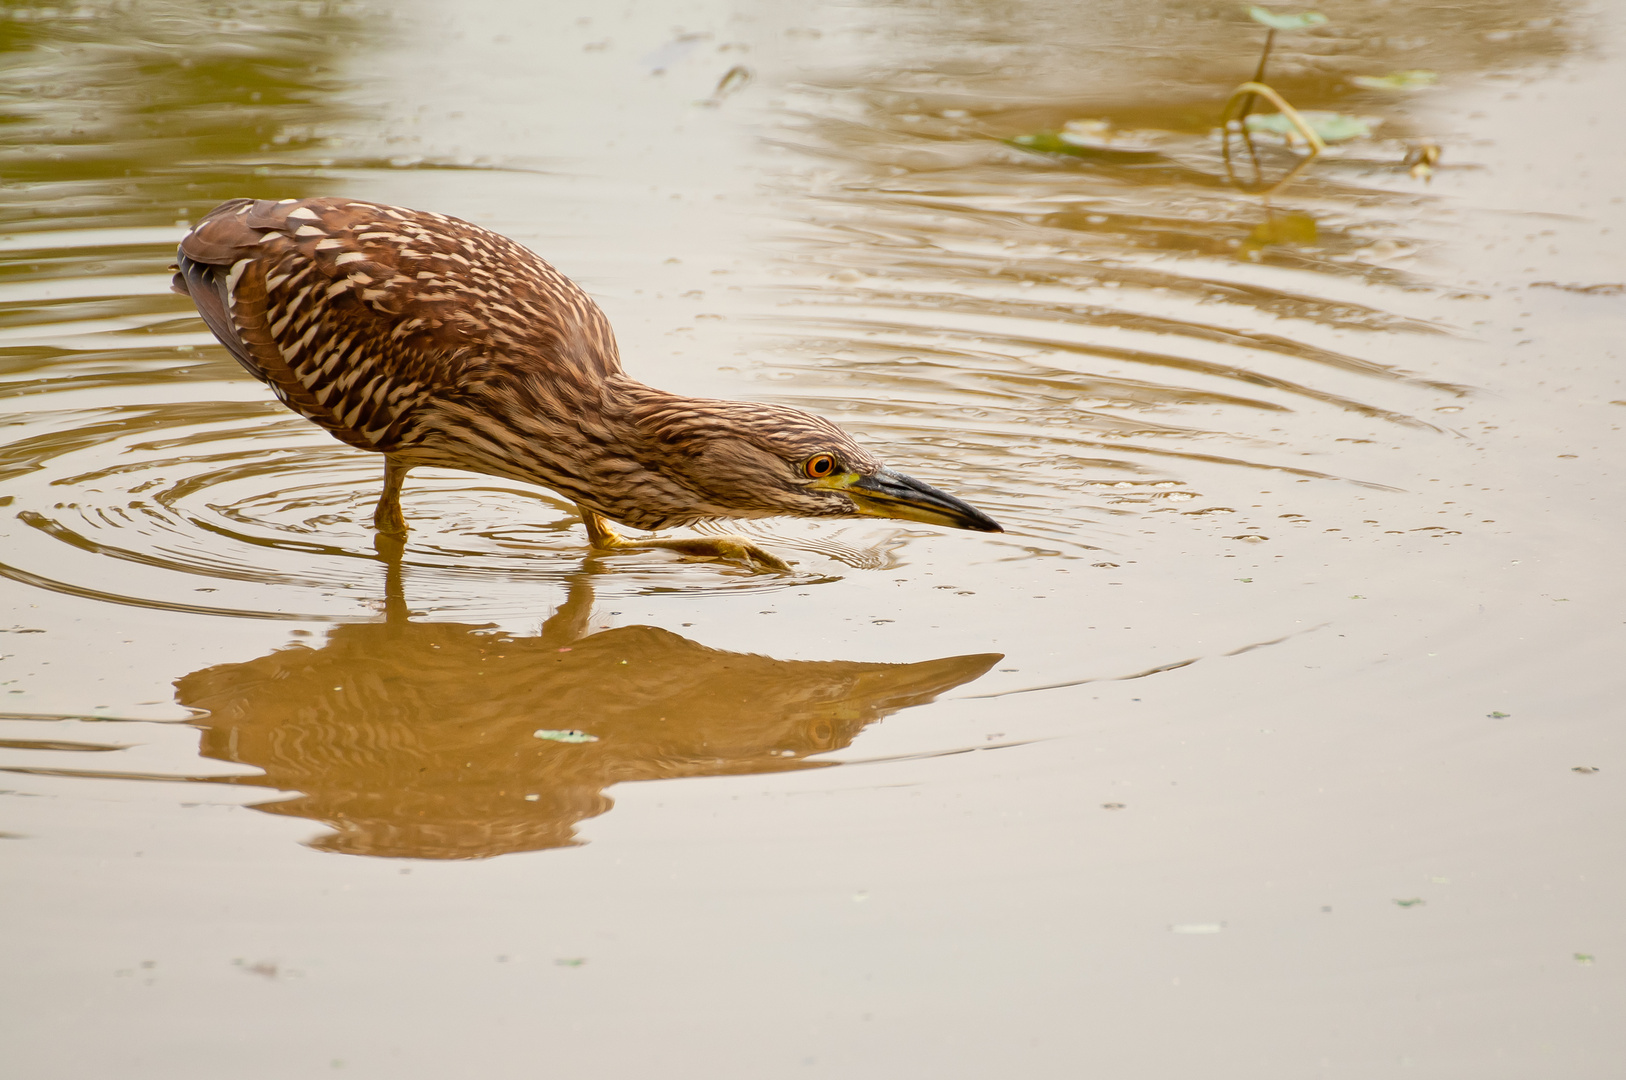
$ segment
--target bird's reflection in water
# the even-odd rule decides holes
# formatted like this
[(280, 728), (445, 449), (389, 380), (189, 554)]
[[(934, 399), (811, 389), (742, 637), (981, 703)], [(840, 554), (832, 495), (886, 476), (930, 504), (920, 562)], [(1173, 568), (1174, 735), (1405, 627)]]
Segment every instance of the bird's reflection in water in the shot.
[[(655, 626), (630, 626), (590, 634), (592, 563), (574, 577), (566, 603), (530, 638), (476, 626), (411, 622), (404, 616), (398, 558), (390, 560), (389, 614), (384, 623), (338, 626), (320, 648), (292, 647), (243, 663), (211, 667), (177, 680), (177, 701), (209, 714), (198, 719), (204, 756), (265, 770), (235, 782), (300, 792), (293, 798), (259, 805), (263, 811), (318, 820), (335, 830), (313, 842), (320, 849), (351, 854), (440, 859), (476, 858), (574, 844), (575, 823), (611, 809), (605, 788), (624, 781), (771, 772), (817, 767), (807, 756), (846, 747), (868, 724), (979, 677), (1001, 658), (996, 654), (958, 656), (910, 664), (790, 661), (712, 649)], [(583, 731), (597, 741), (562, 742), (536, 736), (536, 731)]]

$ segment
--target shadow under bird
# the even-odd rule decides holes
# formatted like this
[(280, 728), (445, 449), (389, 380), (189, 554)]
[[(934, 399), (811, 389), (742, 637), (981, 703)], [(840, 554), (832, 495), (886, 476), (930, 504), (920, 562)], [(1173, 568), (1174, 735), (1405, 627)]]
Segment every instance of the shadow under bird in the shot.
[(210, 329), (249, 373), (269, 384), (283, 403), (351, 446), (385, 454), (384, 488), (373, 521), (382, 534), (406, 534), (399, 496), (408, 470), (421, 465), (458, 469), (545, 486), (576, 503), (595, 548), (668, 548), (784, 570), (786, 563), (739, 536), (635, 541), (619, 536), (609, 521), (650, 531), (727, 518), (871, 516), (998, 533), (1002, 526), (966, 502), (888, 468), (827, 419), (785, 406), (682, 396), (643, 385), (623, 373), (609, 320), (583, 290), (529, 250), (479, 226), (443, 215), (341, 198), (231, 201), (211, 210), (180, 243), (175, 288), (191, 297)]

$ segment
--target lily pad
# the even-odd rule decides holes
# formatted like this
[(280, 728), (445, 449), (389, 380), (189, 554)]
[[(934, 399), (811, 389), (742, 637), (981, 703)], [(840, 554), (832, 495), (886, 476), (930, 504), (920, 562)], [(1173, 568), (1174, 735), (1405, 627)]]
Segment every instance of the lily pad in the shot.
[(1043, 153), (1058, 154), (1116, 164), (1132, 164), (1153, 162), (1161, 159), (1164, 155), (1138, 141), (1114, 139), (1078, 121), (1071, 121), (1060, 131), (1043, 131), (1014, 137), (1007, 142), (1022, 149)]
[(566, 730), (540, 729), (533, 733), (534, 737), (564, 743), (588, 743), (598, 741), (598, 737), (579, 730)]
[(1276, 13), (1258, 6), (1249, 6), (1248, 13), (1253, 20), (1273, 30), (1288, 31), (1305, 29), (1324, 24), (1329, 21), (1326, 16), (1317, 12), (1289, 13)]
[[(1329, 144), (1371, 137), (1372, 123), (1361, 118), (1335, 112), (1309, 110), (1298, 113), (1323, 142)], [(1249, 114), (1245, 122), (1249, 132), (1279, 135), (1291, 142), (1303, 141), (1297, 126), (1284, 114), (1280, 113)]]
[(1399, 91), (1417, 89), (1434, 85), (1439, 77), (1433, 70), (1416, 69), (1395, 72), (1384, 76), (1355, 76), (1350, 81), (1356, 85), (1368, 89)]

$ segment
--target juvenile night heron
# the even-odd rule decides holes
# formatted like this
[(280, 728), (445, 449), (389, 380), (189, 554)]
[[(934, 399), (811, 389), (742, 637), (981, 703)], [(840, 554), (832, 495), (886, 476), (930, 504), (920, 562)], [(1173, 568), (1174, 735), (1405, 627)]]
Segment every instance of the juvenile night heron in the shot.
[(405, 535), (400, 500), (403, 478), (417, 465), (453, 468), (542, 485), (576, 502), (595, 547), (662, 547), (783, 569), (784, 562), (739, 537), (631, 541), (616, 534), (608, 520), (648, 531), (724, 518), (875, 516), (998, 533), (1000, 525), (968, 504), (888, 468), (824, 418), (783, 406), (687, 397), (644, 386), (622, 372), (612, 331), (602, 311), (580, 288), (530, 251), (477, 225), (442, 215), (340, 198), (231, 201), (212, 210), (180, 243), (175, 288), (191, 297), (210, 329), (249, 373), (269, 384), (283, 403), (351, 446), (385, 454), (384, 484), (373, 522), (382, 533)]

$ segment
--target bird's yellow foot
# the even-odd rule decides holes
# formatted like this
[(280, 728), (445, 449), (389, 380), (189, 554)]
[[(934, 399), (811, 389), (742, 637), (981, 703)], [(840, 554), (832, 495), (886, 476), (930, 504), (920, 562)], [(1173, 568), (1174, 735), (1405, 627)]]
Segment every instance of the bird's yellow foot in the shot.
[(408, 535), (408, 529), (400, 503), (402, 487), (410, 466), (402, 465), (393, 457), (387, 455), (383, 488), (374, 515), (374, 524), (379, 533), (402, 539)]
[(404, 539), (408, 534), (408, 529), (398, 500), (385, 501), (381, 500), (375, 511), (374, 518), (375, 529), (380, 533), (391, 537)]
[(592, 546), (605, 550), (662, 548), (676, 551), (692, 559), (718, 560), (741, 563), (751, 568), (790, 573), (791, 565), (743, 537), (733, 536), (666, 539), (628, 540), (615, 531), (602, 516), (591, 510), (579, 506)]

